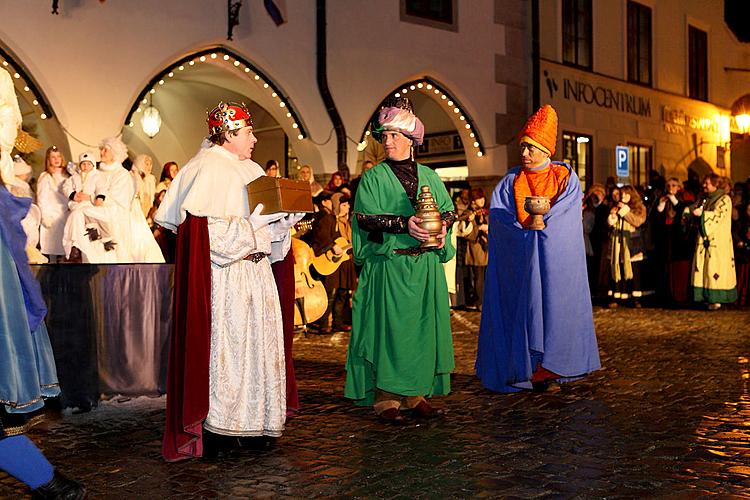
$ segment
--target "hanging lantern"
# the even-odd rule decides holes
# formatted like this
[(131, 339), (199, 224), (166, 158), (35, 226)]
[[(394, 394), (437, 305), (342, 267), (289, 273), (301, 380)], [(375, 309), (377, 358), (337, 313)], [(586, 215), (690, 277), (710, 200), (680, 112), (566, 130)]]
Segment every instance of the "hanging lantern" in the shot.
[(152, 138), (159, 133), (162, 122), (158, 109), (151, 105), (145, 109), (141, 121), (142, 128), (145, 134), (151, 138)]

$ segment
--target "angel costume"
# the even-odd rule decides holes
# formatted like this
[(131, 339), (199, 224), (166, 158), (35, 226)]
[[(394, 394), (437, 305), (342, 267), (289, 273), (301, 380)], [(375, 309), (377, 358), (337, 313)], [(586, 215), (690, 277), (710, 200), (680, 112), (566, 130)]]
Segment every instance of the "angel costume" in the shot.
[[(136, 186), (133, 176), (117, 161), (108, 164), (101, 163), (91, 181), (96, 195), (104, 195), (104, 205), (81, 204), (71, 212), (65, 239), (65, 254), (69, 257), (71, 248), (75, 246), (81, 251), (84, 263), (127, 263), (140, 262), (163, 263), (164, 259), (143, 215), (136, 193)], [(99, 238), (92, 241), (88, 235), (86, 228), (96, 228)], [(114, 249), (107, 250), (107, 243), (114, 243)], [(84, 188), (83, 183), (81, 189), (92, 189), (92, 185)]]

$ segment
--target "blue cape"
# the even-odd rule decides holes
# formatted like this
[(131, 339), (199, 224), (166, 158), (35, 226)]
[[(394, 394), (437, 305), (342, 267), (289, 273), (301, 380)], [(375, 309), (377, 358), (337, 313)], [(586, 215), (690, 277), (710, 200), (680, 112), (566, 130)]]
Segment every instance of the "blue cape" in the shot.
[(46, 312), (40, 286), (31, 272), (25, 250), (27, 238), (20, 222), (27, 212), (32, 199), (13, 197), (0, 182), (0, 400), (9, 413), (28, 413), (42, 407), (44, 403), (43, 398), (60, 394), (52, 349), (43, 319)]
[(530, 379), (538, 360), (544, 368), (561, 376), (559, 380), (574, 379), (600, 368), (598, 349), (595, 335), (587, 275), (582, 223), (582, 192), (578, 178), (568, 165), (563, 163), (570, 171), (567, 187), (544, 217), (547, 227), (540, 231), (524, 229), (518, 221), (513, 193), (513, 183), (521, 167), (512, 168), (493, 191), (489, 215), (489, 255), (476, 364), (476, 371), (484, 386), (497, 392), (512, 392), (531, 387)]
[(35, 332), (45, 316), (47, 311), (39, 283), (34, 277), (29, 266), (28, 259), (25, 249), (27, 237), (20, 222), (28, 212), (32, 202), (31, 198), (23, 198), (14, 196), (0, 183), (0, 229), (0, 233), (12, 257), (20, 279), (29, 326), (29, 332)]

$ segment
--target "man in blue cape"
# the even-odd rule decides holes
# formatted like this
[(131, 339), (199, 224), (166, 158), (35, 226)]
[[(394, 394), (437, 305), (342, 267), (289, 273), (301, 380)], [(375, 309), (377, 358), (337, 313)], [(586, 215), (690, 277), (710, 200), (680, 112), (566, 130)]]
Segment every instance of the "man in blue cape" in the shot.
[[(568, 164), (549, 161), (557, 141), (557, 116), (552, 106), (544, 106), (531, 117), (520, 134), (522, 166), (511, 169), (493, 191), (489, 219), (489, 258), (475, 372), (486, 388), (499, 392), (515, 392), (525, 389), (545, 390), (551, 381), (563, 382), (577, 379), (600, 368), (587, 276), (582, 224), (582, 191), (576, 174)], [(551, 207), (544, 217), (544, 230), (530, 230), (531, 215), (523, 208), (527, 196), (542, 196), (549, 199)]]

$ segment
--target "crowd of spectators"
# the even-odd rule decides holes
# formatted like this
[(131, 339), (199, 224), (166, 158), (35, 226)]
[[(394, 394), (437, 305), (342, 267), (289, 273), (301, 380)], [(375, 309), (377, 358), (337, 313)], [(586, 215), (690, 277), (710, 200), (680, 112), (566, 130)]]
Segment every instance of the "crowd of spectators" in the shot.
[(583, 204), (584, 235), (586, 247), (590, 288), (593, 301), (612, 308), (622, 306), (641, 307), (644, 301), (657, 306), (680, 308), (701, 304), (714, 311), (724, 304), (747, 305), (748, 275), (748, 189), (750, 181), (732, 184), (731, 180), (709, 173), (700, 182), (695, 178), (685, 181), (653, 175), (649, 187), (624, 185), (619, 187), (611, 177), (606, 185), (594, 184), (587, 189)]
[[(669, 307), (686, 307), (699, 302), (714, 310), (728, 303), (747, 306), (750, 283), (750, 181), (733, 183), (714, 174), (683, 181), (653, 175), (648, 186), (617, 185), (612, 177), (604, 184), (591, 184), (585, 192), (582, 213), (589, 285), (593, 302), (609, 307), (641, 307), (645, 304)], [(35, 182), (31, 168), (18, 156), (15, 161), (18, 196), (30, 196), (36, 200), (24, 222), (28, 238), (27, 252), (32, 262), (172, 262), (176, 236), (153, 223), (153, 216), (180, 167), (173, 161), (164, 164), (157, 183), (153, 159), (145, 154), (137, 155), (131, 164), (127, 159), (127, 150), (121, 141), (110, 138), (101, 143), (99, 163), (92, 152), (81, 154), (78, 164), (68, 163), (54, 145), (45, 152), (45, 170)], [(485, 275), (488, 259), (488, 204), (484, 191), (478, 187), (460, 189), (454, 199), (457, 216), (452, 235), (457, 251), (455, 260), (445, 265), (452, 307), (481, 310)], [(307, 234), (299, 236), (311, 246), (316, 256), (330, 251), (341, 255), (351, 249), (351, 217), (360, 176), (349, 180), (348, 172), (334, 172), (326, 181), (318, 182), (310, 165), (301, 166), (296, 177), (310, 184), (316, 211), (307, 221)], [(312, 326), (322, 333), (350, 329), (350, 301), (357, 279), (351, 260), (329, 276), (317, 275), (325, 285), (330, 304), (329, 310)], [(702, 284), (700, 274), (720, 277), (724, 291), (734, 288), (735, 293), (715, 293), (709, 284)], [(266, 165), (267, 175), (279, 176), (279, 163), (271, 159)], [(372, 162), (364, 162), (361, 173), (373, 167)]]
[(154, 162), (149, 155), (139, 154), (130, 162), (127, 147), (119, 138), (110, 137), (102, 141), (99, 148), (99, 161), (92, 151), (82, 153), (76, 162), (66, 162), (62, 152), (53, 145), (45, 151), (44, 170), (37, 179), (33, 179), (31, 167), (19, 155), (13, 160), (17, 184), (11, 189), (14, 195), (33, 198), (33, 205), (23, 222), (27, 237), (27, 252), (31, 263), (157, 263), (172, 259), (175, 250), (170, 245), (171, 236), (161, 232), (151, 218), (179, 168), (175, 162), (165, 163), (159, 183), (152, 173)]

